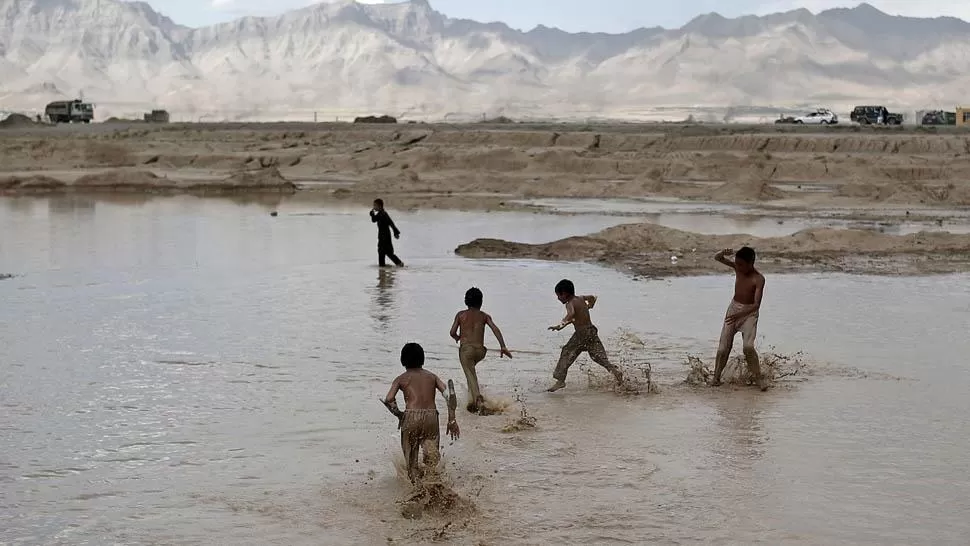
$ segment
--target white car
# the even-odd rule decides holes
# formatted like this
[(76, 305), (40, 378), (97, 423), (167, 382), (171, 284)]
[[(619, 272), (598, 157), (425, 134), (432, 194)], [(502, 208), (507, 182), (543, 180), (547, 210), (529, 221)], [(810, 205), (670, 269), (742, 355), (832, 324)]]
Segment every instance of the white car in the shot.
[(805, 115), (794, 117), (794, 124), (838, 124), (838, 116), (832, 112), (826, 109), (820, 109)]

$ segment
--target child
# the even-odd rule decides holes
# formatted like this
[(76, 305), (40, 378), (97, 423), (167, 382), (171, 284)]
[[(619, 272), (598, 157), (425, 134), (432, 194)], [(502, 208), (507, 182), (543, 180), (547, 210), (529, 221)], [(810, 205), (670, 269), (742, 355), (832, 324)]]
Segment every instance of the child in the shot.
[(759, 314), (765, 283), (765, 277), (753, 267), (757, 255), (752, 248), (745, 246), (738, 250), (732, 263), (725, 255), (735, 252), (731, 249), (725, 249), (715, 254), (715, 260), (735, 270), (736, 274), (734, 296), (727, 310), (716, 355), (716, 362), (712, 386), (721, 385), (721, 376), (731, 353), (734, 338), (739, 331), (742, 335), (743, 351), (750, 372), (763, 392), (768, 388), (761, 373), (759, 358), (754, 346), (757, 330)]
[[(422, 347), (416, 343), (408, 343), (403, 346), (401, 353), (401, 363), (407, 370), (395, 379), (383, 403), (399, 420), (399, 427), (401, 431), (401, 442), (410, 481), (414, 483), (419, 476), (418, 461), (419, 449), (424, 451), (424, 465), (432, 469), (439, 463), (439, 442), (440, 434), (438, 413), (435, 402), (436, 390), (445, 393), (445, 384), (434, 374), (423, 369), (425, 355)], [(458, 439), (460, 432), (455, 415), (457, 404), (457, 398), (454, 392), (453, 383), (449, 380), (447, 402), (449, 416), (447, 430), (453, 440)], [(396, 397), (399, 390), (403, 391), (407, 409), (403, 413), (398, 409)]]
[(400, 232), (388, 214), (384, 209), (384, 204), (382, 199), (374, 199), (373, 206), (370, 215), (372, 222), (377, 224), (378, 230), (378, 244), (379, 266), (386, 267), (386, 257), (388, 257), (399, 267), (404, 265), (402, 261), (395, 255), (391, 235), (391, 230), (393, 230), (394, 238), (400, 238)]
[(549, 327), (549, 330), (558, 331), (570, 324), (574, 325), (575, 330), (573, 335), (562, 349), (561, 355), (554, 372), (553, 376), (556, 381), (547, 391), (553, 392), (564, 387), (568, 369), (582, 352), (587, 352), (592, 360), (612, 373), (618, 382), (622, 382), (622, 372), (609, 362), (604, 346), (598, 336), (598, 330), (591, 322), (589, 310), (593, 308), (597, 300), (596, 296), (591, 295), (583, 296), (576, 296), (574, 285), (570, 280), (562, 279), (554, 288), (558, 300), (566, 306), (566, 314), (564, 318), (559, 324)]
[(484, 345), (484, 332), (486, 324), (490, 329), (500, 344), (500, 359), (504, 356), (512, 358), (500, 330), (489, 315), (481, 311), (483, 300), (483, 295), (480, 289), (473, 287), (466, 291), (464, 302), (468, 309), (456, 313), (450, 333), (451, 337), (459, 344), (459, 359), (467, 381), (469, 393), (469, 400), (466, 407), (469, 412), (477, 412), (484, 408), (484, 399), (480, 391), (475, 366), (485, 358), (487, 350)]

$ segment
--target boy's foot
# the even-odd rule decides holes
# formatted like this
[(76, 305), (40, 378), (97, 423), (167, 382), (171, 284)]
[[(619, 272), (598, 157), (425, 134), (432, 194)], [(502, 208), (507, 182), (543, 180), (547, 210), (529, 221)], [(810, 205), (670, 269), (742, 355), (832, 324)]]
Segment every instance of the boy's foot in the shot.
[(617, 369), (613, 371), (613, 374), (618, 384), (623, 382), (623, 372), (618, 369)]
[(719, 379), (714, 379), (710, 384), (710, 386), (715, 387), (721, 386), (722, 384), (721, 380)]
[(768, 386), (767, 383), (762, 380), (758, 381), (758, 385), (761, 391), (764, 392), (768, 390)]
[(554, 392), (563, 388), (566, 386), (565, 382), (560, 380), (556, 380), (556, 381), (551, 387), (547, 389), (547, 392)]

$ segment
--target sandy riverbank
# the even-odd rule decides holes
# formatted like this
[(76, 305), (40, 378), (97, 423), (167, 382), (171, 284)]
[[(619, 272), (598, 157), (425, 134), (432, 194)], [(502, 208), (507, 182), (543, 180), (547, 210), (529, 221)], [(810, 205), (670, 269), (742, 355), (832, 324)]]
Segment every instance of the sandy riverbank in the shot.
[(701, 275), (724, 271), (724, 266), (714, 261), (713, 256), (719, 249), (751, 246), (760, 253), (758, 268), (766, 272), (840, 272), (885, 275), (917, 275), (948, 273), (970, 270), (970, 236), (941, 232), (922, 232), (910, 235), (897, 236), (866, 230), (848, 230), (824, 228), (804, 230), (787, 237), (760, 238), (744, 234), (722, 235), (704, 235), (643, 223), (615, 226), (590, 235), (571, 237), (543, 244), (527, 244), (491, 239), (479, 239), (459, 246), (455, 253), (471, 258), (531, 259), (601, 263), (630, 271), (636, 276), (659, 277)]
[[(911, 128), (643, 125), (589, 126), (574, 125), (524, 126), (432, 125), (356, 126), (347, 124), (125, 125), (98, 124), (80, 127), (17, 128), (4, 130), (0, 148), (0, 175), (6, 193), (94, 188), (130, 191), (161, 187), (172, 191), (214, 188), (304, 190), (345, 199), (367, 199), (376, 194), (392, 197), (402, 206), (493, 208), (513, 198), (548, 197), (634, 197), (657, 196), (731, 203), (761, 202), (784, 207), (891, 205), (970, 206), (970, 132), (951, 130), (930, 131)], [(41, 175), (64, 182), (62, 187), (45, 180), (17, 184), (9, 179)], [(261, 183), (239, 180), (240, 173), (249, 173)], [(816, 192), (799, 191), (802, 184), (813, 184)], [(79, 175), (90, 175), (82, 184), (74, 185)]]

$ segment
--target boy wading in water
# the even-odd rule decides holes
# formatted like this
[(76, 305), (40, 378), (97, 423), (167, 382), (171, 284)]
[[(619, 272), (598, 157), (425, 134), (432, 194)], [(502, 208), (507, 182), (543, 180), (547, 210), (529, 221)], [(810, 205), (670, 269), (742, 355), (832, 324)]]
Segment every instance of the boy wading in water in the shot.
[(721, 385), (721, 376), (731, 353), (734, 338), (739, 331), (742, 335), (743, 352), (750, 372), (755, 378), (760, 389), (764, 392), (768, 388), (760, 369), (759, 358), (754, 346), (757, 333), (758, 318), (765, 285), (765, 277), (755, 269), (754, 264), (756, 257), (755, 251), (749, 247), (743, 247), (737, 251), (733, 262), (725, 257), (734, 252), (732, 249), (725, 249), (715, 254), (715, 260), (735, 270), (736, 276), (734, 295), (726, 313), (716, 355), (716, 362), (712, 386)]
[(382, 199), (375, 199), (370, 214), (371, 221), (377, 224), (378, 230), (378, 245), (379, 267), (386, 267), (386, 258), (389, 257), (396, 266), (404, 266), (403, 262), (395, 255), (391, 235), (392, 229), (394, 238), (400, 238), (400, 232), (384, 208), (384, 204)]
[[(403, 346), (401, 353), (401, 363), (407, 370), (394, 380), (388, 393), (383, 402), (390, 412), (399, 418), (399, 428), (401, 432), (401, 442), (410, 481), (414, 484), (421, 474), (418, 464), (419, 450), (423, 451), (425, 466), (429, 469), (434, 469), (440, 460), (439, 447), (440, 434), (439, 415), (435, 404), (436, 390), (445, 395), (445, 384), (434, 374), (423, 369), (425, 355), (422, 347), (416, 343), (408, 343)], [(457, 398), (454, 392), (453, 384), (449, 379), (447, 396), (448, 416), (447, 431), (453, 440), (458, 439), (460, 432), (456, 419)], [(407, 409), (402, 412), (398, 409), (396, 397), (399, 390), (403, 391)]]
[(603, 345), (598, 335), (598, 330), (591, 322), (589, 310), (593, 308), (597, 299), (595, 295), (576, 296), (574, 285), (570, 280), (563, 279), (556, 285), (554, 290), (558, 300), (566, 306), (566, 315), (560, 323), (549, 327), (549, 330), (558, 331), (570, 324), (574, 324), (575, 332), (567, 343), (563, 346), (560, 358), (553, 374), (555, 382), (547, 391), (554, 392), (564, 387), (568, 369), (582, 352), (587, 352), (592, 360), (612, 373), (618, 382), (622, 382), (622, 372), (615, 366), (610, 363)]
[(487, 351), (484, 344), (485, 325), (489, 327), (500, 345), (500, 358), (504, 356), (513, 357), (507, 348), (501, 331), (493, 321), (491, 316), (480, 310), (483, 303), (483, 295), (480, 289), (473, 287), (466, 291), (464, 302), (468, 309), (457, 312), (449, 335), (459, 344), (459, 360), (467, 382), (469, 394), (467, 410), (474, 413), (484, 409), (484, 398), (481, 394), (476, 371), (476, 365), (484, 359)]

